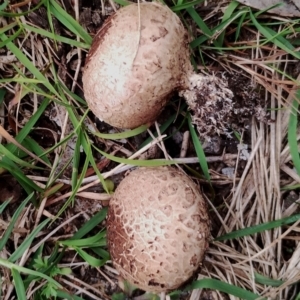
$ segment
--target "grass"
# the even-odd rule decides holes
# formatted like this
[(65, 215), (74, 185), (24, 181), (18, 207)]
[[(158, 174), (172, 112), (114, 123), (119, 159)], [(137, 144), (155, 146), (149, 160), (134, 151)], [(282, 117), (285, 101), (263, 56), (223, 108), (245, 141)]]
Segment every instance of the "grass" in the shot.
[[(84, 57), (92, 42), (91, 31), (78, 19), (82, 9), (76, 0), (72, 13), (57, 0), (42, 0), (35, 6), (28, 7), (26, 3), (12, 4), (6, 1), (0, 5), (0, 176), (0, 237), (1, 299), (125, 299), (129, 296), (118, 289), (116, 272), (110, 262), (105, 239), (105, 218), (109, 199), (119, 176), (134, 166), (146, 166), (179, 164), (200, 183), (207, 199), (214, 222), (212, 226), (213, 238), (202, 268), (193, 282), (165, 297), (188, 299), (204, 299), (210, 295), (221, 299), (299, 299), (299, 215), (298, 192), (300, 179), (298, 107), (300, 74), (291, 70), (300, 59), (299, 42), (300, 20), (272, 15), (243, 6), (235, 1), (229, 1), (225, 8), (207, 9), (203, 15), (196, 5), (203, 5), (203, 1), (179, 1), (167, 4), (182, 18), (192, 37), (191, 45), (194, 67), (206, 72), (227, 72), (227, 77), (243, 73), (254, 85), (269, 113), (269, 122), (261, 122), (253, 118), (249, 132), (243, 128), (235, 129), (239, 144), (247, 143), (250, 149), (249, 157), (244, 164), (239, 151), (230, 161), (223, 158), (231, 156), (224, 147), (224, 156), (208, 154), (199, 139), (186, 107), (176, 98), (168, 108), (169, 113), (160, 124), (149, 128), (145, 126), (129, 131), (120, 131), (94, 122), (83, 97), (80, 82)], [(191, 149), (185, 158), (173, 157), (168, 146), (178, 133), (189, 132)], [(43, 28), (31, 21), (30, 14), (40, 11), (44, 7), (47, 26)], [(156, 147), (168, 150), (164, 158), (146, 158), (149, 151)], [(154, 299), (159, 296), (139, 293), (128, 285), (126, 291), (137, 299)], [(10, 183), (5, 180), (15, 180), (21, 191), (16, 195), (4, 187)], [(220, 172), (223, 165), (233, 167), (234, 175), (231, 179)], [(8, 57), (12, 57), (12, 63), (4, 63)], [(128, 1), (114, 1), (125, 6)]]

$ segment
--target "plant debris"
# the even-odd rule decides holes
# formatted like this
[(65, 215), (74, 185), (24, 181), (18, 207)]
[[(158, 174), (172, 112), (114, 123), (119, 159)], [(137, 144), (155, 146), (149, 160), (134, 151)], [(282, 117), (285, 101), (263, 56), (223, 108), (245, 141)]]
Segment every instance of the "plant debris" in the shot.
[(241, 74), (227, 74), (223, 73), (221, 78), (216, 75), (212, 76), (195, 77), (195, 80), (188, 91), (181, 92), (180, 95), (186, 98), (192, 113), (192, 121), (197, 127), (200, 137), (204, 140), (210, 141), (215, 135), (224, 135), (228, 138), (232, 138), (234, 129), (239, 132), (243, 130), (248, 130), (253, 116), (260, 122), (268, 123), (271, 121), (263, 102), (261, 95), (257, 92), (254, 84), (247, 78)]

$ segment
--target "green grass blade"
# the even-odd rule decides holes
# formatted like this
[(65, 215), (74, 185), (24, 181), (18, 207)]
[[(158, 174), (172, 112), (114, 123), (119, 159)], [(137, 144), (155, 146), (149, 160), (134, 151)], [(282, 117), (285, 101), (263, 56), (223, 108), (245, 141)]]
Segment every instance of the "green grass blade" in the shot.
[[(42, 257), (42, 255), (44, 248), (45, 244), (42, 244), (32, 255), (30, 260), (27, 265), (27, 267), (33, 269), (35, 264), (35, 260), (39, 258), (40, 257)], [(52, 257), (53, 253), (56, 254), (57, 252), (57, 246), (55, 243), (54, 251), (52, 251), (51, 255)], [(28, 279), (24, 279), (25, 282)]]
[(31, 193), (36, 191), (41, 192), (43, 191), (43, 189), (34, 183), (31, 179), (27, 178), (21, 170), (15, 165), (13, 165), (13, 166), (6, 162), (0, 161), (0, 169), (1, 167), (3, 168), (10, 172), (16, 179), (25, 190), (28, 193), (26, 194), (31, 194)]
[(22, 26), (29, 31), (32, 32), (39, 34), (42, 36), (47, 37), (53, 40), (60, 42), (79, 48), (84, 49), (88, 49), (90, 48), (90, 44), (85, 43), (77, 41), (73, 39), (67, 38), (45, 30), (40, 28), (37, 28), (27, 24), (23, 24)]
[(46, 157), (45, 151), (37, 142), (28, 136), (24, 139), (24, 140), (22, 144), (26, 147), (25, 148), (29, 150), (34, 153), (43, 160), (46, 164), (51, 165), (51, 163), (47, 156)]
[[(7, 44), (12, 42), (13, 41), (21, 34), (22, 30), (20, 29), (16, 31), (13, 35), (9, 36), (9, 38), (7, 38), (4, 42), (0, 42), (0, 48), (4, 48)], [(2, 81), (5, 82), (7, 80), (7, 81), (11, 81), (11, 78), (8, 79)]]
[[(230, 18), (235, 10), (239, 5), (239, 2), (235, 1), (232, 1), (227, 7), (222, 18), (222, 21), (223, 23), (229, 19), (231, 19)], [(219, 45), (223, 45), (224, 44), (225, 32), (224, 30), (218, 37), (217, 40)]]
[[(174, 121), (177, 118), (178, 114), (182, 112), (186, 107), (186, 105), (185, 104), (180, 107), (179, 112), (172, 115), (160, 126), (159, 125), (159, 130), (160, 134), (163, 134), (169, 127)], [(141, 149), (145, 146), (148, 145), (152, 140), (153, 142), (153, 138), (151, 136), (145, 140), (139, 147), (139, 149)], [(158, 138), (158, 134), (156, 131), (154, 134), (155, 139), (157, 136)]]
[[(237, 28), (235, 34), (235, 42), (237, 42), (240, 36), (241, 32), (245, 19), (247, 15), (248, 14), (244, 14), (239, 18), (241, 19), (237, 20), (238, 23)], [(230, 48), (225, 48), (228, 49)]]
[(22, 77), (14, 77), (12, 78), (0, 79), (0, 83), (8, 83), (12, 82), (21, 83), (32, 84), (36, 84), (43, 83), (39, 80), (30, 78)]
[(107, 188), (106, 183), (103, 177), (98, 169), (97, 165), (92, 154), (92, 152), (90, 140), (89, 140), (87, 135), (85, 134), (83, 139), (82, 140), (82, 146), (86, 154), (89, 161), (93, 168), (101, 183), (104, 189), (107, 193), (109, 193), (109, 189)]
[(81, 258), (85, 260), (88, 264), (94, 267), (99, 267), (104, 265), (105, 264), (107, 260), (105, 259), (101, 259), (101, 260), (96, 258), (92, 256), (82, 249), (78, 247), (74, 247), (74, 250), (78, 253)]
[(79, 96), (75, 93), (69, 90), (66, 86), (62, 85), (61, 88), (62, 88), (61, 91), (65, 93), (72, 99), (78, 102), (81, 106), (87, 110), (88, 110), (88, 109), (86, 101)]
[[(125, 295), (127, 294), (125, 294), (121, 292), (122, 293), (114, 293), (112, 296), (112, 300), (127, 300), (128, 297)], [(156, 300), (158, 299), (154, 299), (152, 300)]]
[[(80, 161), (80, 157), (81, 139), (82, 134), (79, 134), (76, 141), (73, 158), (73, 169), (71, 179), (72, 184), (72, 188), (73, 190), (77, 188), (76, 187), (78, 180), (78, 172)], [(85, 175), (86, 170), (83, 170), (82, 174), (83, 172)]]
[(141, 126), (132, 130), (128, 130), (123, 132), (117, 133), (113, 133), (107, 134), (103, 133), (93, 132), (94, 135), (104, 139), (112, 139), (110, 140), (129, 138), (135, 136), (146, 131), (148, 127), (149, 126), (144, 125), (142, 126)]
[(195, 149), (199, 162), (200, 165), (204, 175), (207, 180), (210, 181), (210, 176), (207, 162), (206, 157), (201, 144), (200, 142), (197, 134), (192, 123), (192, 120), (190, 114), (188, 114), (188, 123), (191, 135)]
[(113, 155), (107, 153), (97, 148), (95, 148), (97, 151), (107, 158), (111, 160), (116, 162), (121, 163), (128, 165), (144, 167), (148, 167), (165, 166), (172, 165), (178, 163), (178, 161), (174, 160), (158, 159), (146, 160), (130, 159), (117, 157)]
[(260, 15), (261, 14), (265, 13), (274, 8), (279, 7), (283, 5), (283, 3), (278, 3), (274, 5), (273, 5), (259, 11), (254, 14), (255, 16), (256, 17)]
[[(67, 111), (69, 115), (69, 118), (74, 128), (74, 132), (79, 133), (76, 131), (81, 130), (82, 124), (88, 112), (88, 109), (85, 113), (81, 118), (79, 122), (78, 118), (79, 120), (79, 117), (76, 112), (76, 111), (72, 105), (70, 105), (69, 101), (64, 93), (64, 89), (60, 83), (55, 86), (55, 87), (61, 96), (62, 102), (58, 104), (65, 106)], [(55, 77), (58, 75), (54, 74)]]
[(250, 17), (253, 23), (259, 32), (264, 36), (270, 41), (271, 41), (281, 49), (285, 51), (298, 59), (300, 59), (300, 53), (299, 51), (295, 51), (294, 46), (292, 50), (289, 46), (293, 46), (286, 40), (285, 39), (286, 43), (284, 43), (279, 39), (273, 36), (269, 29), (261, 25), (256, 19), (250, 9)]
[(41, 170), (45, 168), (43, 168), (34, 166), (33, 164), (29, 163), (28, 162), (23, 160), (19, 158), (8, 150), (1, 144), (0, 145), (0, 157), (4, 157), (12, 162), (16, 163), (20, 166), (22, 167), (26, 167), (30, 169), (34, 168), (35, 169), (39, 169)]
[(36, 271), (23, 267), (14, 264), (4, 259), (0, 258), (0, 265), (9, 269), (11, 269), (10, 270), (14, 268), (15, 269), (21, 273), (37, 276), (37, 277), (42, 278), (53, 284), (58, 288), (62, 289), (63, 287), (56, 281), (52, 278), (40, 272)]
[(4, 0), (4, 3), (0, 5), (0, 11), (2, 11), (6, 9), (9, 3), (8, 0)]
[(90, 249), (96, 254), (100, 257), (101, 257), (106, 260), (109, 260), (110, 258), (110, 256), (108, 252), (101, 247), (91, 247)]
[(50, 0), (49, 5), (50, 3), (49, 8), (52, 14), (65, 26), (72, 32), (83, 40), (84, 40), (86, 44), (91, 45), (92, 41), (92, 38), (82, 26), (71, 16), (54, 0)]
[(72, 132), (63, 139), (59, 141), (53, 146), (44, 151), (43, 156), (47, 155), (51, 153), (60, 146), (64, 145), (65, 143), (73, 137), (74, 133), (75, 132)]
[[(216, 279), (212, 279), (208, 278), (210, 279), (205, 279), (194, 281), (191, 285), (186, 288), (186, 290), (201, 289), (205, 288), (215, 290), (237, 297), (241, 299), (250, 300), (256, 300), (260, 296), (256, 294), (242, 288), (221, 281)], [(267, 300), (264, 297), (263, 300)]]
[(132, 2), (124, 0), (114, 0), (114, 2), (122, 6), (126, 6), (132, 4)]
[(57, 292), (57, 297), (68, 300), (86, 300), (80, 297), (75, 295), (71, 295), (66, 292), (59, 290)]
[[(73, 182), (74, 185), (72, 189), (72, 193), (68, 200), (65, 202), (63, 206), (59, 211), (56, 216), (57, 219), (64, 211), (67, 207), (74, 199), (77, 192), (81, 185), (83, 179), (85, 175), (89, 164), (91, 154), (87, 154), (80, 176), (77, 179), (77, 181)], [(79, 135), (82, 135), (82, 132), (80, 132)], [(81, 139), (82, 141), (82, 138)]]
[(282, 191), (287, 190), (292, 190), (299, 189), (300, 188), (300, 184), (296, 184), (294, 185), (289, 185), (281, 187), (281, 190), (284, 190)]
[[(284, 37), (290, 33), (290, 30), (287, 28), (282, 31), (278, 32), (277, 32), (266, 26), (264, 26), (265, 30), (267, 30), (272, 38), (272, 40), (276, 38), (277, 40), (290, 50), (290, 51), (295, 52), (295, 47)], [(262, 46), (272, 41), (269, 39), (268, 39), (262, 43), (261, 46)], [(296, 52), (296, 53), (300, 54), (300, 52)]]
[(104, 208), (96, 214), (88, 221), (75, 233), (71, 239), (73, 240), (82, 238), (84, 236), (87, 234), (97, 226), (106, 218), (108, 208)]
[(25, 300), (27, 299), (26, 294), (25, 288), (23, 282), (23, 281), (20, 274), (16, 269), (12, 268), (11, 271), (14, 282), (15, 290), (16, 290), (17, 298), (19, 300)]
[[(56, 90), (48, 80), (32, 63), (22, 51), (12, 42), (8, 42), (6, 46), (22, 63), (37, 79), (41, 81), (46, 88), (59, 98), (60, 98), (60, 96)], [(0, 33), (0, 38), (3, 42), (7, 42), (8, 38), (4, 33)]]
[(25, 199), (17, 209), (13, 215), (12, 219), (10, 221), (9, 225), (4, 234), (0, 240), (0, 251), (2, 251), (6, 244), (12, 232), (16, 222), (18, 219), (24, 208), (31, 199), (33, 196), (33, 194), (31, 194)]
[(57, 40), (54, 27), (51, 14), (49, 6), (50, 6), (50, 5), (49, 1), (46, 1), (45, 3), (47, 15), (48, 23), (51, 31), (54, 36), (53, 38), (55, 45), (56, 50), (58, 50), (57, 41)]
[(300, 300), (300, 293), (298, 293), (295, 298), (294, 300)]
[[(26, 10), (19, 13), (15, 13), (5, 12), (4, 11), (0, 9), (0, 16), (8, 17), (11, 18), (23, 16), (27, 15), (31, 12), (32, 12), (36, 10), (42, 5), (43, 5), (46, 0), (40, 0), (42, 1), (38, 1), (38, 4), (29, 10), (26, 11)], [(6, 3), (6, 0), (5, 1)]]
[(296, 214), (289, 217), (288, 217), (273, 221), (264, 223), (257, 225), (245, 228), (240, 230), (234, 231), (216, 238), (215, 241), (222, 241), (226, 240), (239, 238), (242, 237), (256, 234), (264, 231), (269, 230), (296, 222), (296, 221), (300, 220), (300, 214)]
[(3, 33), (4, 33), (13, 28), (17, 25), (19, 24), (17, 22), (13, 22), (0, 28), (0, 34)]
[(89, 247), (97, 244), (98, 243), (103, 241), (103, 239), (105, 239), (106, 232), (104, 231), (102, 231), (95, 235), (94, 236), (82, 239), (73, 239), (61, 241), (58, 241), (60, 244), (71, 247)]
[(25, 251), (29, 248), (32, 242), (38, 233), (49, 223), (50, 219), (46, 219), (33, 230), (32, 231), (30, 234), (22, 243), (16, 250), (9, 258), (8, 261), (12, 262), (13, 263), (22, 256)]
[[(198, 26), (204, 35), (209, 39), (210, 39), (213, 37), (213, 33), (208, 27), (201, 17), (199, 15), (196, 10), (192, 7), (189, 7), (185, 10), (187, 11)], [(217, 47), (221, 47), (221, 45), (217, 40), (213, 40), (213, 44)]]
[[(246, 15), (249, 11), (248, 7), (244, 9), (242, 9), (233, 14), (231, 18), (228, 19), (224, 22), (222, 22), (211, 31), (212, 33), (212, 35), (217, 32), (223, 31), (225, 28), (226, 27), (234, 21), (242, 16)], [(192, 49), (193, 49), (201, 45), (209, 39), (209, 37), (205, 35), (201, 35), (200, 37), (192, 41), (190, 45)], [(220, 44), (220, 46), (217, 48), (223, 49)]]
[[(36, 123), (42, 115), (49, 104), (50, 100), (48, 99), (44, 99), (38, 108), (36, 112), (32, 115), (28, 121), (15, 138), (21, 145), (24, 140), (29, 134)], [(15, 145), (13, 144), (8, 144), (4, 146), (11, 152), (14, 153), (18, 150), (19, 154), (22, 150)], [(19, 158), (20, 157), (18, 153), (16, 154)]]
[(188, 2), (180, 3), (172, 7), (169, 8), (174, 12), (176, 12), (192, 7), (199, 4), (205, 1), (203, 0), (196, 0)]
[(293, 102), (291, 112), (289, 117), (288, 132), (288, 143), (293, 163), (298, 175), (300, 175), (300, 160), (298, 147), (297, 136), (298, 111), (299, 105), (300, 95), (300, 91), (299, 89), (296, 93), (297, 100), (296, 98)]
[[(56, 243), (53, 251), (50, 256), (47, 260), (48, 264), (42, 267), (37, 268), (37, 271), (47, 275), (51, 276), (51, 272), (52, 270), (57, 268), (57, 265), (64, 254), (64, 249), (61, 250), (58, 256), (58, 246)], [(29, 268), (32, 269), (36, 268), (36, 261), (42, 258), (43, 244), (37, 251), (31, 258), (31, 260), (28, 265)], [(28, 275), (24, 280), (24, 284), (27, 289), (28, 287), (32, 281), (36, 280), (39, 278), (35, 275)]]
[(2, 103), (3, 103), (6, 92), (6, 90), (1, 88), (0, 89), (0, 105), (2, 105)]
[[(0, 206), (0, 214), (2, 214), (5, 209), (10, 202), (11, 200), (10, 199), (6, 199)], [(0, 250), (1, 252), (1, 247)]]
[(275, 280), (268, 277), (267, 277), (255, 272), (254, 274), (255, 278), (255, 282), (262, 284), (267, 286), (278, 287), (283, 284), (284, 284), (284, 281), (280, 280)]

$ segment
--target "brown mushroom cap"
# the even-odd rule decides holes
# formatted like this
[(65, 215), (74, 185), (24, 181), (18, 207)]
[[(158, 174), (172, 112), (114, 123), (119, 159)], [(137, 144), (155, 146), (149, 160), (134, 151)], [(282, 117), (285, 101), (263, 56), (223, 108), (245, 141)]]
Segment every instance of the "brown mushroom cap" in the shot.
[(134, 128), (154, 121), (165, 105), (174, 90), (182, 86), (186, 86), (186, 73), (192, 69), (189, 58), (189, 50), (187, 33), (178, 16), (166, 6), (155, 2), (146, 2), (139, 5), (133, 4), (123, 7), (107, 20), (95, 37), (87, 59), (83, 76), (83, 87), (86, 100), (93, 113), (100, 119), (115, 127), (124, 128)]
[(173, 167), (154, 167), (152, 168), (140, 168), (133, 171), (124, 179), (117, 188), (110, 202), (107, 223), (107, 239), (112, 260), (121, 277), (141, 289), (150, 292), (156, 292), (169, 291), (177, 288), (192, 276), (201, 264), (208, 245), (208, 239), (210, 235), (209, 219), (206, 204), (198, 188), (188, 176)]

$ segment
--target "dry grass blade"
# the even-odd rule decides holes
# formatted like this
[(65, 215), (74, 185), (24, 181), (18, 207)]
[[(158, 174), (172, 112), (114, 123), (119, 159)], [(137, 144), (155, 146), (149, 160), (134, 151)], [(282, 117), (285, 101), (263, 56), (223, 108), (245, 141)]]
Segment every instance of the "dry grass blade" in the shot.
[(50, 168), (52, 167), (46, 163), (41, 159), (38, 157), (33, 153), (29, 151), (17, 141), (0, 125), (0, 136), (4, 137), (6, 140), (15, 145), (26, 153), (30, 156), (44, 165)]

